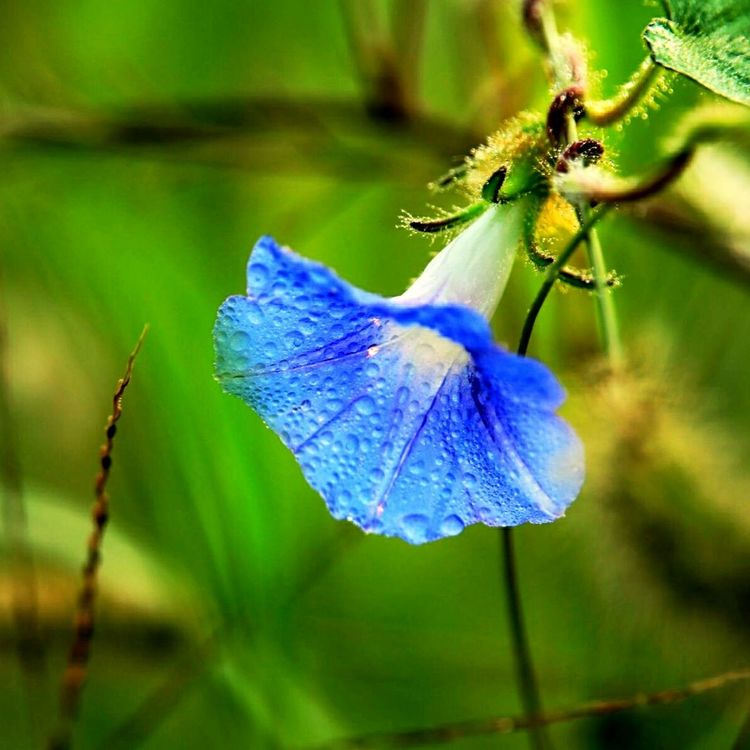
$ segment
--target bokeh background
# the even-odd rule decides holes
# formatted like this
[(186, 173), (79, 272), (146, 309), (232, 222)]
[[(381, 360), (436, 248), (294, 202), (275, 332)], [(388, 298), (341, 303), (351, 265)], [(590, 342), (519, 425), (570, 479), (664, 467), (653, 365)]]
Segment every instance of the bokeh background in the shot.
[[(425, 183), (443, 173), (505, 118), (522, 109), (544, 109), (549, 97), (538, 52), (520, 29), (517, 3), (497, 0), (203, 2), (168, 0), (108, 4), (91, 0), (4, 2), (0, 32), (0, 302), (4, 340), (0, 442), (5, 526), (0, 581), (0, 748), (40, 748), (57, 724), (57, 686), (67, 658), (102, 432), (114, 386), (145, 321), (152, 325), (124, 402), (111, 479), (111, 519), (103, 547), (97, 630), (73, 746), (83, 748), (308, 747), (334, 738), (519, 712), (495, 529), (472, 527), (457, 537), (415, 549), (398, 540), (370, 537), (332, 519), (276, 436), (240, 401), (224, 395), (212, 376), (212, 324), (221, 300), (244, 289), (245, 260), (255, 240), (266, 232), (370, 291), (399, 294), (436, 247), (395, 227), (401, 209), (420, 214), (431, 200)], [(588, 484), (563, 521), (516, 532), (523, 600), (546, 707), (669, 687), (750, 663), (750, 483), (749, 479), (750, 231), (747, 210), (750, 168), (746, 152), (707, 149), (669, 194), (609, 219), (601, 234), (608, 259), (624, 280), (616, 299), (632, 369), (615, 382), (603, 378), (591, 296), (556, 292), (542, 313), (530, 351), (554, 367), (571, 395), (564, 411), (588, 445)], [(550, 736), (564, 748), (718, 748), (732, 745), (750, 703), (750, 688), (740, 685), (677, 704), (555, 726)], [(587, 41), (599, 91), (610, 94), (644, 59), (640, 31), (658, 10), (640, 2), (572, 1), (559, 4), (559, 23)], [(649, 168), (682, 113), (711, 96), (678, 79), (658, 108), (607, 135), (608, 152), (624, 175)], [(20, 668), (13, 612), (29, 581), (17, 544), (33, 554), (42, 651)], [(513, 347), (540, 276), (520, 260), (496, 318), (498, 339)], [(523, 734), (456, 740), (455, 748), (528, 747)]]

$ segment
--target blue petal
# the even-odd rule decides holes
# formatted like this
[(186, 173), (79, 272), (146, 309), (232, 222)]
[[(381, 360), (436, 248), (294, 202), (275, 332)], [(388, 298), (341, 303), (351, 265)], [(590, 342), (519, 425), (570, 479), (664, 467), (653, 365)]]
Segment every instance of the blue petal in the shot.
[(511, 354), (494, 345), (488, 322), (472, 309), (458, 305), (405, 304), (355, 289), (324, 266), (301, 257), (264, 236), (253, 249), (248, 266), (248, 296), (231, 296), (220, 308), (215, 328), (216, 373), (224, 388), (252, 406), (295, 454), (309, 483), (321, 493), (334, 517), (349, 519), (363, 529), (420, 543), (459, 533), (466, 526), (480, 521), (494, 527), (557, 519), (577, 495), (583, 479), (583, 451), (576, 434), (554, 413), (565, 397), (554, 376), (540, 363)]

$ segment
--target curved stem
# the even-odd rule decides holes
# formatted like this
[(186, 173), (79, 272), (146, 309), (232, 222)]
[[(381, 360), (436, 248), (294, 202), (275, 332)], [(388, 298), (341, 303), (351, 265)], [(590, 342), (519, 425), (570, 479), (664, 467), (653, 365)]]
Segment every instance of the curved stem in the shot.
[[(525, 627), (516, 567), (512, 528), (504, 526), (501, 530), (501, 554), (503, 575), (506, 583), (507, 605), (516, 662), (517, 679), (525, 716), (530, 719), (543, 715), (539, 691)], [(542, 725), (531, 723), (530, 728), (530, 741), (534, 750), (546, 750), (551, 747), (548, 741)]]
[(663, 69), (657, 66), (649, 56), (641, 64), (628, 82), (621, 86), (615, 96), (610, 99), (598, 101), (585, 101), (585, 116), (589, 121), (598, 126), (603, 127), (610, 125), (626, 117), (647, 93), (658, 79)]
[(456, 213), (434, 219), (424, 218), (415, 218), (408, 215), (403, 215), (401, 224), (403, 226), (416, 232), (427, 233), (436, 233), (455, 228), (464, 224), (474, 219), (486, 210), (489, 204), (482, 200), (468, 206)]
[(585, 240), (596, 223), (611, 209), (612, 205), (607, 204), (591, 214), (587, 220), (583, 222), (579, 229), (566, 246), (552, 263), (547, 267), (542, 285), (532, 303), (524, 323), (519, 343), (516, 351), (522, 355), (526, 354), (536, 320), (546, 299), (558, 278), (561, 271), (581, 242)]
[(679, 152), (667, 160), (657, 171), (643, 179), (639, 178), (628, 178), (624, 179), (612, 178), (587, 192), (587, 199), (599, 202), (634, 202), (658, 193), (681, 175), (692, 159), (693, 151), (685, 150)]

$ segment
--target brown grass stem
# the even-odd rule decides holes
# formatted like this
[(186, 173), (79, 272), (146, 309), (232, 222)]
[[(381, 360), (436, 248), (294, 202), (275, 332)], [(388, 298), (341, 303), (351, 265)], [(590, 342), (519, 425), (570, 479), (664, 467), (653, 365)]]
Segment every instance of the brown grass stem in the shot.
[(498, 734), (508, 734), (529, 730), (536, 726), (546, 726), (582, 719), (599, 717), (650, 706), (674, 704), (698, 695), (727, 687), (733, 684), (750, 680), (750, 667), (727, 672), (708, 678), (690, 683), (686, 686), (649, 693), (640, 693), (624, 698), (591, 701), (571, 708), (545, 712), (534, 716), (512, 716), (480, 719), (398, 732), (369, 734), (337, 740), (317, 746), (316, 750), (339, 750), (344, 748), (413, 747), (429, 744), (443, 744), (474, 737)]
[(77, 716), (82, 692), (86, 677), (94, 630), (98, 571), (101, 563), (101, 546), (109, 518), (109, 498), (107, 492), (107, 485), (111, 469), (114, 440), (117, 430), (117, 424), (122, 414), (122, 399), (131, 380), (134, 364), (148, 331), (148, 325), (146, 325), (128, 359), (124, 375), (118, 381), (112, 400), (112, 411), (105, 424), (105, 441), (100, 450), (100, 469), (95, 480), (95, 498), (92, 510), (93, 529), (87, 544), (86, 558), (82, 571), (82, 582), (77, 601), (74, 635), (67, 663), (62, 679), (60, 697), (60, 727), (49, 743), (50, 750), (66, 750), (71, 747), (72, 727)]

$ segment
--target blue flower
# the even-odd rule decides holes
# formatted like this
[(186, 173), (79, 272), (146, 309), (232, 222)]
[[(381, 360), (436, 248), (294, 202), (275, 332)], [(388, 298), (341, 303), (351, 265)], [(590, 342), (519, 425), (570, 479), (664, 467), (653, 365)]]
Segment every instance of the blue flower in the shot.
[(216, 375), (226, 391), (243, 399), (275, 430), (297, 459), (308, 482), (321, 494), (334, 517), (355, 523), (366, 531), (398, 537), (415, 544), (457, 534), (467, 525), (479, 522), (498, 527), (558, 519), (576, 496), (583, 480), (583, 450), (575, 433), (555, 413), (565, 396), (555, 377), (540, 363), (505, 351), (493, 342), (489, 322), (507, 282), (524, 220), (524, 205), (516, 204), (493, 205), (439, 253), (403, 296), (388, 299), (354, 288), (324, 266), (301, 257), (265, 236), (258, 241), (248, 261), (248, 296), (231, 296), (220, 308), (215, 327)]

